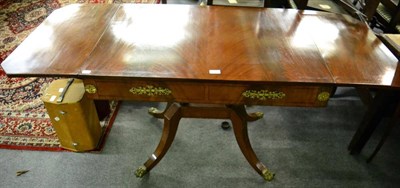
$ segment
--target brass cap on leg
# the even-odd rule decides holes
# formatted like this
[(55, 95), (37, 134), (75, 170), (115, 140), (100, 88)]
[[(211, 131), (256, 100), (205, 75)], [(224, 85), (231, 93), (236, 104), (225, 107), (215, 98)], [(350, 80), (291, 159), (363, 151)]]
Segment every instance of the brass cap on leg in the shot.
[(262, 175), (263, 177), (266, 181), (270, 181), (274, 178), (275, 174), (271, 172), (267, 169), (265, 169), (262, 171)]
[(140, 166), (135, 172), (135, 176), (139, 178), (142, 178), (146, 173), (147, 175), (147, 168), (144, 166)]

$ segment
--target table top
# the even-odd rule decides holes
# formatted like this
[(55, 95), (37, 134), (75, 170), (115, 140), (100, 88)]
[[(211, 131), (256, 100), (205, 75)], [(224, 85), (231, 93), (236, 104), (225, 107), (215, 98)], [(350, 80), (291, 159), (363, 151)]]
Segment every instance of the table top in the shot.
[(229, 81), (271, 83), (292, 83), (382, 86), (400, 87), (398, 61), (366, 25), (348, 16), (323, 12), (287, 9), (211, 6), (183, 5), (154, 5), (132, 4), (90, 5), (79, 4), (66, 6), (55, 11), (38, 27), (28, 37), (1, 65), (9, 76), (65, 76), (69, 77), (128, 78)]

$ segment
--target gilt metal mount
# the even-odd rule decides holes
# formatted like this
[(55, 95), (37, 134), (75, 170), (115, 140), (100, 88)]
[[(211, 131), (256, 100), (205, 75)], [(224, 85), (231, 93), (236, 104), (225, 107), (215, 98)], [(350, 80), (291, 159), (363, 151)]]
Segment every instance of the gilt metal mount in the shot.
[(93, 85), (88, 84), (90, 85), (85, 85), (85, 91), (90, 94), (95, 94), (97, 92), (97, 88)]
[(146, 173), (147, 175), (147, 171), (148, 172), (146, 167), (144, 166), (140, 166), (135, 172), (135, 176), (139, 178), (142, 178)]
[(173, 92), (172, 91), (166, 88), (159, 87), (155, 87), (150, 85), (148, 85), (144, 87), (133, 87), (128, 91), (132, 93), (132, 94), (139, 95), (156, 96), (164, 96), (169, 95)]
[(263, 100), (270, 99), (283, 99), (286, 95), (285, 93), (276, 91), (260, 90), (259, 91), (253, 90), (248, 90), (244, 92), (243, 91), (242, 96), (243, 96), (247, 98)]
[(324, 102), (329, 100), (330, 94), (329, 92), (320, 92), (322, 93), (318, 94), (318, 97), (317, 97), (319, 101)]

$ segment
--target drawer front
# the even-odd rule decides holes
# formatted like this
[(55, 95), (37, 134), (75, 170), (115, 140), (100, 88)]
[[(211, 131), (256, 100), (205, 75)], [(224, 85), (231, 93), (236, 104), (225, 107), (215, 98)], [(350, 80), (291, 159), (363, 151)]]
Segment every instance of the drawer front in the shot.
[(306, 107), (313, 106), (326, 106), (331, 91), (331, 87), (309, 86), (287, 86), (265, 85), (228, 84), (188, 82), (169, 81), (165, 82), (131, 81), (109, 81), (85, 80), (85, 87), (88, 97), (94, 99), (104, 99), (127, 100), (167, 102), (201, 103), (214, 104), (241, 104), (262, 105), (285, 106), (302, 106)]
[[(127, 100), (150, 101), (166, 102), (169, 101), (184, 102), (191, 101), (196, 102), (200, 102), (204, 101), (205, 95), (205, 89), (204, 85), (197, 85), (188, 83), (174, 82), (159, 82), (137, 81), (128, 82), (130, 81), (121, 82), (121, 81), (116, 82), (108, 81), (94, 81), (90, 80), (85, 82), (85, 86), (87, 94), (90, 98), (97, 99), (108, 99)], [(90, 86), (94, 88), (92, 92), (87, 92), (90, 90)]]
[(329, 99), (330, 92), (332, 91), (332, 87), (308, 86), (262, 86), (264, 85), (251, 86), (241, 85), (243, 86), (231, 85), (215, 85), (209, 87), (209, 99), (213, 101), (218, 101), (221, 103), (248, 104), (257, 105), (286, 106), (296, 106), (313, 107), (311, 106), (319, 107), (326, 106)]

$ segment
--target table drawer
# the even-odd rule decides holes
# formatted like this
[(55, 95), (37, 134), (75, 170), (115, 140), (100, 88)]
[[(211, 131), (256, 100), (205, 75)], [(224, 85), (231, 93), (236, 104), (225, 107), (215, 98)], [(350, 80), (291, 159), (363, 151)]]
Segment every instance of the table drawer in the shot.
[[(89, 98), (98, 99), (132, 100), (145, 101), (172, 102), (198, 103), (219, 104), (245, 104), (262, 105), (285, 106), (326, 106), (331, 90), (331, 87), (309, 86), (291, 86), (269, 85), (237, 84), (190, 82), (168, 81), (164, 82), (134, 81), (111, 81), (85, 80), (85, 87)], [(91, 92), (90, 87), (93, 87)]]
[(208, 94), (209, 100), (214, 101), (218, 101), (221, 103), (246, 104), (261, 105), (284, 106), (301, 106), (308, 107), (315, 106), (317, 107), (322, 106), (326, 106), (330, 93), (333, 89), (331, 87), (309, 86), (278, 86), (258, 85), (254, 86), (240, 85), (213, 85), (208, 88), (209, 90)]
[[(138, 81), (133, 81), (131, 82), (127, 81), (123, 82), (119, 81), (118, 82), (108, 81), (86, 81), (85, 86), (89, 97), (97, 99), (107, 99), (128, 100), (151, 101), (168, 101), (185, 102), (189, 101), (196, 102), (200, 102), (204, 101), (205, 95), (205, 86), (196, 84), (177, 82), (160, 82)], [(95, 88), (93, 92), (88, 92), (91, 87)]]

